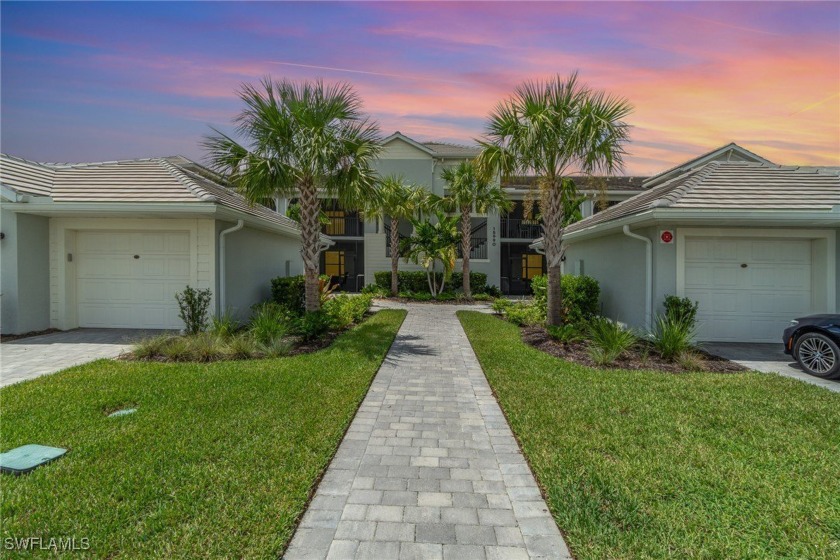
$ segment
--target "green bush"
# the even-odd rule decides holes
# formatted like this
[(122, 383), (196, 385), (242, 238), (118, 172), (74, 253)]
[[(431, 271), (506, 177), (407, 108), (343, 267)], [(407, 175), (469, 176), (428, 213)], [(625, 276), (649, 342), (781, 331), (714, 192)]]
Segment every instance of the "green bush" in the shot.
[(699, 302), (693, 302), (687, 297), (682, 298), (672, 295), (667, 295), (664, 300), (665, 316), (677, 322), (683, 323), (693, 328), (696, 323), (696, 317), (699, 306)]
[(220, 316), (211, 318), (210, 332), (216, 336), (225, 339), (232, 337), (240, 328), (240, 324), (239, 323), (230, 312), (226, 312)]
[[(428, 281), (426, 272), (422, 271), (398, 271), (398, 285), (401, 292), (429, 293)], [(470, 272), (470, 281), (471, 291), (475, 293), (484, 293), (488, 288), (487, 283), (487, 275), (479, 272)], [(386, 290), (390, 293), (391, 271), (380, 271), (374, 273), (375, 282), (377, 286)], [(462, 285), (463, 274), (459, 272), (453, 273), (446, 287), (450, 290), (459, 290)], [(436, 272), (436, 281), (440, 283), (443, 272)]]
[(673, 361), (679, 358), (682, 354), (691, 352), (692, 344), (696, 331), (693, 319), (689, 316), (684, 316), (681, 320), (669, 315), (657, 316), (651, 336), (651, 341), (654, 347), (664, 359)]
[(504, 308), (503, 312), (507, 320), (521, 326), (532, 326), (544, 323), (546, 318), (545, 311), (533, 302), (510, 302), (510, 305)]
[(338, 330), (346, 328), (353, 324), (361, 321), (370, 308), (372, 301), (372, 296), (365, 294), (356, 296), (346, 295), (339, 295), (331, 298), (326, 301), (323, 306), (323, 311), (330, 317), (331, 323), (331, 328)]
[(199, 290), (186, 286), (183, 292), (174, 294), (179, 307), (179, 316), (185, 324), (185, 331), (189, 334), (195, 334), (205, 330), (207, 323), (207, 315), (212, 294), (210, 289)]
[[(562, 298), (561, 303), (561, 317), (565, 323), (579, 324), (587, 321), (598, 314), (599, 308), (600, 287), (597, 281), (591, 277), (566, 274), (561, 277)], [(542, 308), (545, 315), (547, 308), (547, 275), (535, 276), (531, 281), (531, 287), (534, 294), (534, 302)]]
[(588, 324), (588, 332), (590, 340), (590, 346), (589, 350), (590, 356), (596, 364), (601, 365), (611, 364), (623, 353), (632, 347), (638, 341), (637, 337), (631, 330), (623, 328), (620, 324), (604, 317), (593, 317)]
[(255, 313), (252, 315), (249, 327), (249, 333), (258, 344), (268, 344), (289, 334), (292, 318), (290, 318), (289, 313), (285, 308), (278, 304), (269, 303), (255, 307)]
[(368, 294), (374, 297), (386, 297), (390, 295), (390, 290), (382, 287), (376, 284), (366, 284), (361, 291), (364, 294)]
[(298, 276), (282, 277), (278, 277), (271, 280), (271, 287), (272, 301), (287, 308), (297, 314), (302, 314), (305, 310), (305, 280), (303, 275)]
[(319, 338), (329, 331), (332, 325), (332, 318), (323, 309), (317, 311), (305, 313), (294, 321), (294, 333), (300, 336), (305, 343)]
[(550, 325), (545, 328), (552, 338), (560, 342), (565, 343), (579, 342), (586, 339), (586, 328), (585, 324), (566, 323), (561, 326), (556, 326)]
[(148, 360), (157, 358), (163, 354), (163, 349), (169, 344), (170, 340), (177, 337), (167, 334), (160, 335), (140, 340), (133, 345), (132, 354), (134, 358), (142, 360)]

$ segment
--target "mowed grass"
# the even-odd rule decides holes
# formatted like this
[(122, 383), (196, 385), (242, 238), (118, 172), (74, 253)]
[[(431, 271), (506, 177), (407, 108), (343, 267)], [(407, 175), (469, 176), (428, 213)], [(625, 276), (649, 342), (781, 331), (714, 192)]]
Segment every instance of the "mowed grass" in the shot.
[(518, 327), (492, 316), (463, 311), (458, 314), (484, 370), (546, 494), (549, 505), (576, 559), (701, 558), (840, 558), (840, 395), (794, 380), (766, 374), (670, 374), (654, 372), (597, 370), (564, 362), (521, 343)]
[[(114, 558), (278, 558), (292, 533), (314, 483), (329, 462), (403, 320), (405, 311), (384, 310), (338, 338), (330, 348), (308, 355), (268, 360), (187, 364), (98, 361), (0, 391), (1, 447), (3, 451), (29, 442), (70, 448), (67, 456), (21, 477), (2, 475), (2, 536), (11, 537), (89, 538), (91, 547), (86, 556)], [(108, 419), (105, 413), (123, 407), (137, 407), (136, 414)]]

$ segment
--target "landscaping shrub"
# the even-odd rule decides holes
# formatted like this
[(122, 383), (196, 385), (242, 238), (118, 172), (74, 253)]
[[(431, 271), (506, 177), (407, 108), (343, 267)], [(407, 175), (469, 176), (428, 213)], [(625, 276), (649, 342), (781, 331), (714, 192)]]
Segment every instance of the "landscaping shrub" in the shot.
[(207, 314), (211, 298), (211, 289), (198, 290), (186, 285), (184, 292), (174, 294), (179, 307), (179, 316), (185, 324), (185, 331), (189, 334), (195, 334), (203, 331), (207, 324)]
[(230, 312), (226, 312), (220, 316), (211, 318), (210, 332), (216, 336), (225, 339), (232, 337), (240, 328), (239, 323)]
[(688, 318), (678, 319), (669, 315), (657, 316), (651, 336), (651, 341), (654, 347), (664, 359), (673, 361), (682, 354), (691, 350), (696, 329), (693, 321)]
[[(425, 271), (400, 271), (398, 274), (398, 284), (400, 292), (429, 293), (429, 288), (427, 276)], [(488, 290), (487, 281), (487, 274), (478, 272), (470, 272), (470, 284), (472, 293), (483, 293)], [(376, 285), (390, 293), (391, 271), (378, 271), (374, 275)], [(450, 290), (456, 290), (462, 286), (463, 273), (453, 271), (448, 286)], [(435, 278), (436, 282), (441, 282), (443, 272), (437, 272)]]
[(242, 333), (233, 336), (226, 340), (224, 350), (226, 357), (233, 360), (246, 359), (254, 357), (258, 354), (257, 344), (253, 336), (249, 333)]
[(136, 359), (146, 360), (153, 359), (159, 356), (163, 353), (163, 349), (174, 336), (167, 334), (164, 334), (144, 339), (143, 339), (134, 344), (132, 354)]
[(278, 338), (264, 344), (259, 344), (257, 350), (262, 357), (273, 358), (288, 355), (293, 346), (291, 340)]
[(285, 308), (277, 304), (268, 303), (255, 307), (255, 312), (252, 317), (249, 328), (249, 332), (256, 342), (260, 344), (268, 344), (289, 334), (291, 318)]
[(532, 326), (544, 323), (546, 318), (545, 309), (533, 302), (512, 302), (503, 311), (506, 318), (510, 321), (521, 326)]
[(377, 284), (368, 284), (363, 287), (360, 293), (372, 295), (374, 297), (388, 297), (390, 294), (390, 290), (382, 287)]
[(309, 342), (320, 337), (330, 330), (332, 319), (323, 309), (313, 312), (305, 313), (294, 321), (294, 333), (300, 336), (304, 342)]
[(298, 276), (282, 277), (278, 277), (271, 280), (271, 287), (272, 301), (287, 308), (297, 314), (302, 314), (305, 310), (305, 280), (303, 275)]
[(637, 337), (631, 330), (623, 328), (620, 324), (607, 318), (598, 316), (591, 319), (588, 324), (588, 332), (590, 340), (590, 356), (597, 365), (607, 365), (612, 363), (623, 353), (632, 347), (637, 341)]
[(560, 342), (565, 343), (579, 342), (586, 338), (585, 325), (581, 324), (568, 323), (561, 326), (556, 326), (550, 325), (545, 328), (552, 338)]
[(686, 323), (693, 328), (696, 323), (696, 317), (699, 305), (699, 302), (693, 302), (687, 297), (682, 298), (672, 295), (665, 296), (664, 304), (666, 317), (670, 318), (675, 321)]
[[(582, 275), (578, 276), (568, 274), (561, 277), (562, 298), (561, 303), (561, 316), (564, 322), (577, 324), (585, 322), (598, 314), (599, 308), (600, 286), (594, 278)], [(531, 286), (534, 296), (534, 302), (542, 308), (544, 315), (547, 308), (547, 275), (535, 276), (531, 281)]]
[(513, 305), (513, 302), (504, 298), (498, 298), (493, 301), (491, 307), (494, 312), (500, 315), (503, 315), (506, 309)]
[(323, 306), (323, 310), (330, 318), (332, 328), (338, 330), (344, 329), (355, 323), (360, 322), (368, 311), (372, 303), (372, 296), (365, 294), (356, 296), (346, 295), (338, 295), (326, 301)]

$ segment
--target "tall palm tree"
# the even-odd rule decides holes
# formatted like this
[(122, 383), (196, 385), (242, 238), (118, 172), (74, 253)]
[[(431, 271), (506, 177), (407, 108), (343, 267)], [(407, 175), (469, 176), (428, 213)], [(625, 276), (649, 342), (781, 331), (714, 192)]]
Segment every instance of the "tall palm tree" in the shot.
[(321, 81), (295, 83), (287, 80), (273, 81), (268, 76), (258, 86), (244, 84), (238, 94), (246, 107), (234, 120), (237, 135), (244, 139), (243, 143), (215, 129), (204, 141), (210, 164), (232, 182), (252, 202), (277, 196), (297, 197), (300, 205), (301, 249), (305, 275), (306, 311), (314, 311), (320, 308), (318, 276), (321, 249), (319, 192), (337, 200), (347, 208), (360, 207), (369, 196), (375, 196), (375, 173), (371, 165), (380, 148), (380, 136), (378, 126), (361, 113), (361, 100), (349, 84), (326, 85)]
[(483, 169), (498, 171), (505, 175), (535, 173), (543, 194), (542, 211), (545, 253), (548, 264), (548, 304), (547, 323), (552, 326), (561, 324), (561, 301), (560, 264), (563, 253), (562, 245), (564, 202), (571, 190), (563, 186), (563, 178), (572, 172), (590, 173), (599, 172), (613, 173), (623, 166), (624, 145), (628, 140), (629, 125), (623, 120), (633, 111), (627, 100), (594, 90), (577, 81), (577, 73), (565, 79), (558, 76), (545, 82), (527, 82), (517, 87), (511, 97), (503, 101), (491, 112), (482, 144), (483, 149), (479, 159)]
[(465, 297), (471, 298), (470, 275), (470, 254), (472, 242), (472, 235), (471, 212), (485, 214), (492, 211), (509, 211), (512, 207), (512, 203), (501, 188), (491, 183), (491, 175), (480, 172), (479, 168), (472, 162), (463, 162), (455, 167), (443, 168), (442, 177), (448, 184), (448, 192), (446, 196), (446, 201), (451, 210), (460, 212), (461, 246), (462, 259), (463, 289)]
[(400, 252), (399, 245), (399, 220), (407, 220), (412, 218), (424, 208), (426, 190), (419, 187), (407, 184), (402, 177), (392, 175), (382, 179), (379, 184), (378, 195), (368, 206), (365, 211), (366, 217), (386, 219), (386, 216), (390, 221), (390, 229), (389, 244), (391, 259), (391, 296), (398, 296), (398, 273)]

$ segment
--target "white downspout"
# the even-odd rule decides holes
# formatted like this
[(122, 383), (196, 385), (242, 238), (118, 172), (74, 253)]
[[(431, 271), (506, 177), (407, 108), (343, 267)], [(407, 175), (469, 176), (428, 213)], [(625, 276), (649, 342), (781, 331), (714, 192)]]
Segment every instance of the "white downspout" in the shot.
[(219, 265), (220, 269), (219, 288), (219, 315), (226, 313), (226, 278), (225, 235), (241, 230), (244, 226), (244, 220), (239, 219), (236, 225), (230, 228), (224, 230), (219, 233)]
[(653, 313), (652, 304), (652, 241), (648, 238), (631, 232), (629, 225), (623, 225), (623, 233), (627, 236), (644, 242), (646, 246), (646, 268), (645, 291), (645, 329), (649, 331), (652, 325), (652, 317)]

